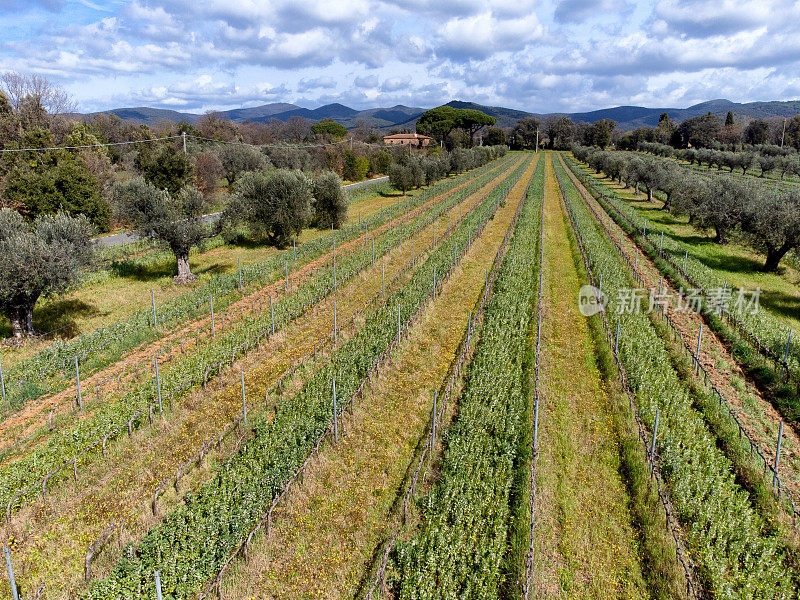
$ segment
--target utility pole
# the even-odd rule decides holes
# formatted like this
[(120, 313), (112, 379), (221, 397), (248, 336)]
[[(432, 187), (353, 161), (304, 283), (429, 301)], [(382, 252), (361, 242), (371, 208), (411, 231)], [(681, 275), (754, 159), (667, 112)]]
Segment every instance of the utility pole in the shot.
[(783, 148), (784, 144), (785, 135), (786, 125), (786, 117), (784, 117), (783, 124), (783, 130), (781, 144), (781, 149)]
[(186, 134), (184, 130), (184, 132), (182, 132), (183, 152), (185, 156), (187, 153), (186, 138)]

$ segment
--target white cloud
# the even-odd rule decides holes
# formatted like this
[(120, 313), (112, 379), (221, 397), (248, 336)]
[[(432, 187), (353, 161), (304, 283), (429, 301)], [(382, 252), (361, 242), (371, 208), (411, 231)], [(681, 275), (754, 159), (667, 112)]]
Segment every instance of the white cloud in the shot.
[(460, 59), (483, 58), (499, 52), (516, 51), (521, 49), (544, 34), (544, 29), (534, 12), (519, 18), (498, 19), (490, 11), (466, 17), (458, 17), (448, 20), (442, 28), (440, 35), (441, 42), (436, 51), (437, 55)]
[(317, 103), (335, 101), (360, 107), (401, 104), (426, 106), (456, 98), (540, 111), (589, 109), (618, 104), (680, 105), (723, 95), (737, 101), (795, 98), (800, 92), (800, 3), (784, 0), (654, 0), (653, 4), (623, 0), (352, 0), (346, 3), (336, 0), (228, 0), (224, 2), (188, 0), (128, 0), (100, 5), (99, 0), (0, 0), (7, 26), (0, 44), (0, 68), (42, 73), (67, 86), (84, 105), (96, 107), (103, 102), (127, 105), (148, 103), (196, 109), (225, 108), (269, 101)]

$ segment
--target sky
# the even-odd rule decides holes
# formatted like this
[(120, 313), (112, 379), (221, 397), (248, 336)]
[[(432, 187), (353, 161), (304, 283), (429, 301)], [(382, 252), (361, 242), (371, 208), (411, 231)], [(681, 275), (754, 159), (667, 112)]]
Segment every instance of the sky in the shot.
[(0, 45), (0, 71), (42, 74), (66, 89), (84, 112), (131, 106), (150, 106), (198, 113), (286, 101), (310, 108), (336, 101), (357, 109), (402, 105), (429, 108), (455, 99), (538, 112), (576, 112), (622, 105), (680, 108), (722, 97), (738, 102), (800, 99), (800, 3), (782, 0), (696, 2), (680, 0), (632, 2), (625, 0), (235, 0), (0, 0), (0, 20), (4, 25)]

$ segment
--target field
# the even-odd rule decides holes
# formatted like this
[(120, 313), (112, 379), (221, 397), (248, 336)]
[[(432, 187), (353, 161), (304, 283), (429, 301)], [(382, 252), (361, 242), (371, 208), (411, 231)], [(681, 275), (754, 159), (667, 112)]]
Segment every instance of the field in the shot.
[[(2, 352), (7, 398), (0, 422), (0, 502), (3, 538), (21, 597), (60, 600), (236, 598), (393, 600), (474, 599), (800, 599), (800, 396), (798, 355), (775, 361), (773, 354), (786, 330), (800, 331), (799, 273), (793, 264), (765, 275), (745, 246), (715, 244), (653, 202), (594, 171), (566, 151), (513, 151), (486, 164), (402, 194), (385, 184), (352, 196), (345, 225), (335, 231), (308, 229), (285, 249), (215, 239), (189, 258), (198, 280), (185, 288), (172, 283), (173, 262), (166, 251), (145, 249), (93, 272), (69, 294), (41, 303), (36, 317), (59, 334)], [(701, 285), (703, 306), (710, 306), (710, 288), (722, 283), (742, 289), (762, 287), (762, 315), (741, 316), (733, 306), (697, 313), (648, 301)], [(644, 299), (642, 311), (620, 308), (632, 290)], [(12, 598), (8, 575), (0, 583), (0, 598)], [(586, 312), (606, 297), (605, 309)]]

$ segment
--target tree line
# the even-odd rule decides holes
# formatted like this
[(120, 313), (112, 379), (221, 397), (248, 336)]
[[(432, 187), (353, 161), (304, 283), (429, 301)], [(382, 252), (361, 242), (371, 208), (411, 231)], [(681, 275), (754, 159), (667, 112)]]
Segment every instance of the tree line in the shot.
[(653, 142), (677, 148), (709, 148), (715, 150), (739, 151), (765, 145), (796, 149), (800, 148), (800, 114), (790, 118), (774, 117), (750, 119), (746, 117), (737, 117), (729, 110), (724, 120), (711, 113), (690, 118), (676, 124), (670, 119), (667, 113), (662, 113), (657, 127), (640, 127), (620, 135), (616, 142), (617, 149), (634, 150), (641, 142)]
[(418, 188), (442, 178), (451, 173), (459, 173), (479, 167), (505, 155), (510, 149), (504, 145), (480, 146), (472, 148), (455, 148), (451, 153), (440, 153), (428, 155), (407, 153), (401, 155), (398, 161), (392, 164), (389, 169), (389, 180), (391, 184), (405, 195), (408, 190), (414, 187)]
[[(0, 155), (0, 207), (12, 208), (31, 220), (41, 215), (52, 215), (61, 210), (72, 215), (85, 215), (100, 232), (117, 225), (112, 208), (115, 181), (151, 175), (160, 168), (173, 188), (192, 183), (207, 200), (219, 199), (227, 193), (241, 172), (270, 166), (313, 173), (332, 171), (344, 180), (359, 181), (373, 174), (387, 174), (389, 165), (398, 159), (402, 149), (380, 146), (381, 132), (362, 122), (349, 132), (342, 125), (329, 121), (314, 123), (298, 116), (282, 121), (234, 123), (212, 112), (203, 115), (195, 123), (163, 121), (151, 126), (125, 121), (114, 114), (97, 114), (90, 117), (78, 117), (66, 93), (43, 77), (0, 72), (0, 150), (7, 150)], [(149, 139), (179, 136), (187, 133), (186, 154), (181, 139), (156, 142), (142, 142)], [(64, 146), (77, 148), (70, 150), (40, 150)], [(35, 149), (27, 152), (15, 151), (27, 148)], [(253, 148), (249, 145), (274, 147)]]
[(765, 256), (763, 271), (775, 271), (788, 252), (800, 248), (800, 190), (795, 188), (778, 190), (752, 181), (732, 177), (723, 173), (700, 174), (688, 171), (673, 161), (648, 156), (575, 145), (571, 150), (575, 157), (608, 177), (638, 191), (640, 187), (647, 191), (648, 200), (652, 201), (656, 192), (663, 194), (663, 209), (689, 218), (689, 223), (701, 231), (713, 230), (715, 243), (725, 243), (732, 238), (740, 240)]
[(739, 169), (743, 174), (752, 173), (758, 173), (760, 178), (764, 178), (771, 173), (779, 174), (781, 181), (788, 174), (800, 176), (800, 155), (795, 148), (766, 144), (760, 144), (737, 152), (705, 148), (676, 149), (671, 146), (653, 142), (640, 142), (636, 150), (667, 158), (677, 158), (699, 166), (705, 165), (710, 168), (715, 167), (719, 170), (728, 169), (729, 173)]
[[(203, 220), (209, 204), (202, 185), (198, 185), (190, 153), (183, 153), (170, 142), (140, 149), (133, 158), (138, 174), (110, 185), (109, 209), (115, 220), (135, 229), (142, 235), (161, 241), (173, 252), (176, 263), (175, 283), (184, 284), (194, 280), (188, 260), (191, 250), (207, 238), (221, 234), (229, 241), (242, 234), (254, 241), (284, 247), (306, 227), (340, 228), (347, 219), (348, 201), (340, 175), (330, 170), (315, 172), (302, 169), (302, 154), (289, 147), (272, 149), (268, 156), (252, 146), (224, 145), (218, 149), (218, 158), (231, 195), (220, 219), (213, 225)], [(4, 206), (0, 211), (0, 312), (11, 320), (14, 337), (34, 336), (33, 310), (39, 298), (65, 292), (77, 283), (84, 272), (96, 265), (91, 237), (98, 230), (88, 215), (80, 214), (70, 215), (63, 207), (54, 213), (32, 216)], [(404, 193), (412, 187), (419, 187), (448, 175), (477, 167), (506, 154), (508, 147), (457, 148), (451, 154), (436, 147), (426, 154), (418, 154), (407, 148), (398, 148), (386, 153), (386, 168), (394, 185)]]

